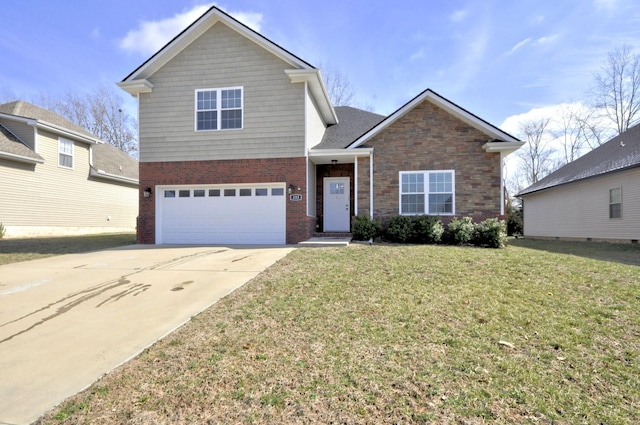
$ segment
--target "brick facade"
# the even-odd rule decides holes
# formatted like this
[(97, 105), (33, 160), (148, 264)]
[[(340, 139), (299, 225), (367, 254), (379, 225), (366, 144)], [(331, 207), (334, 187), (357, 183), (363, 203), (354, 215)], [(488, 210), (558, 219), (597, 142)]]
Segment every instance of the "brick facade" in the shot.
[[(391, 217), (399, 214), (399, 171), (435, 170), (455, 170), (455, 216), (470, 216), (477, 220), (501, 216), (501, 161), (499, 153), (486, 153), (481, 146), (488, 141), (489, 136), (465, 123), (441, 108), (427, 101), (423, 101), (369, 141), (364, 146), (374, 148), (374, 218), (386, 221)], [(369, 214), (369, 158), (360, 158), (358, 164), (358, 214)], [(444, 222), (449, 220), (443, 216)]]
[[(306, 157), (282, 158), (239, 160), (166, 162), (143, 162), (139, 164), (141, 188), (149, 187), (154, 188), (158, 185), (226, 184), (253, 183), (268, 183), (283, 182), (300, 187), (303, 197), (303, 201), (290, 201), (287, 196), (286, 217), (286, 243), (293, 244), (305, 240), (310, 237), (315, 228), (316, 218), (307, 216), (306, 211)], [(137, 232), (137, 242), (141, 244), (155, 244), (155, 193), (149, 198), (140, 197), (140, 203)]]

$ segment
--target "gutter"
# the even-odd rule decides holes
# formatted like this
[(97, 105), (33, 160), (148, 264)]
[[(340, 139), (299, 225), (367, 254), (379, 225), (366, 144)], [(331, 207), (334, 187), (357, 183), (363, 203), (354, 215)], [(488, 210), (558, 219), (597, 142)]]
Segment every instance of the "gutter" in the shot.
[(90, 170), (90, 175), (93, 177), (116, 181), (126, 183), (138, 185), (139, 183), (139, 179), (130, 178), (109, 173), (103, 170), (95, 169), (92, 167)]
[(44, 159), (33, 158), (20, 155), (13, 154), (5, 152), (0, 152), (0, 158), (6, 158), (6, 159), (24, 163), (33, 164), (42, 164), (45, 162)]

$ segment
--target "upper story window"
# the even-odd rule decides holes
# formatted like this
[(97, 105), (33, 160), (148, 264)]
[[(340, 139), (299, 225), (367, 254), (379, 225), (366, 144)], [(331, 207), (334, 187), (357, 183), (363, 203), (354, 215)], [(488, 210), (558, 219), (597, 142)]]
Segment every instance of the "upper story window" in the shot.
[(74, 144), (72, 141), (60, 138), (58, 147), (59, 157), (59, 166), (67, 168), (73, 168), (73, 164)]
[(243, 89), (241, 88), (228, 88), (196, 90), (196, 115), (195, 119), (196, 123), (196, 131), (222, 130), (231, 129), (242, 129), (243, 123)]
[(609, 194), (609, 215), (610, 219), (618, 219), (622, 218), (622, 196), (621, 187), (610, 189)]
[(455, 181), (453, 170), (445, 170), (443, 171), (432, 171), (400, 172), (400, 214), (405, 215), (427, 214), (436, 215), (451, 215), (455, 214)]

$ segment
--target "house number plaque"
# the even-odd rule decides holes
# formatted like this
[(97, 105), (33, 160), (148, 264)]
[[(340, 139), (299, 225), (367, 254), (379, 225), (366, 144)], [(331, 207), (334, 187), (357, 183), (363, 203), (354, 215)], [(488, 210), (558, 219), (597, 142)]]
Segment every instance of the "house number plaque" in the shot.
[(298, 201), (302, 200), (302, 195), (300, 194), (291, 194), (290, 196), (290, 200), (293, 201)]

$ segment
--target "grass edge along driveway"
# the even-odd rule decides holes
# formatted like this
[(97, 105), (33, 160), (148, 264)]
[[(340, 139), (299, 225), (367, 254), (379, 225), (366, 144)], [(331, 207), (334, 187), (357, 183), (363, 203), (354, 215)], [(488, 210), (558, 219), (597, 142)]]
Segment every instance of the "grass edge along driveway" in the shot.
[[(375, 246), (353, 245), (347, 248), (299, 249), (156, 345), (46, 415), (37, 423), (183, 423), (494, 423), (625, 424), (640, 423), (640, 269), (633, 263), (640, 253), (638, 246), (570, 244), (573, 255), (555, 252), (556, 242), (514, 241), (515, 246), (500, 250), (436, 246)], [(604, 261), (596, 257), (617, 258), (622, 261)]]

